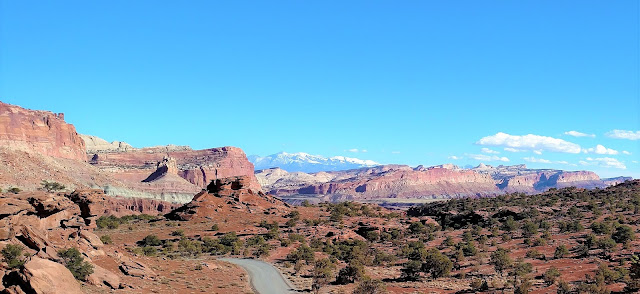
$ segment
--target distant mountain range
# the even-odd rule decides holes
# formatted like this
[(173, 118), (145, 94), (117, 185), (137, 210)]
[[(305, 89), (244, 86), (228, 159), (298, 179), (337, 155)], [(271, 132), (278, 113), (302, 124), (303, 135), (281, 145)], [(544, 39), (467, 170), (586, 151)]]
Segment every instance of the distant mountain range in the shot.
[(256, 170), (267, 169), (277, 167), (290, 172), (300, 172), (311, 173), (323, 171), (337, 171), (377, 166), (381, 164), (371, 160), (365, 160), (341, 156), (325, 157), (318, 155), (312, 155), (300, 152), (294, 153), (282, 152), (263, 157), (255, 155), (248, 156), (249, 161), (253, 163)]
[(300, 199), (323, 201), (342, 201), (346, 200), (365, 201), (379, 199), (436, 199), (466, 197), (484, 197), (516, 192), (534, 194), (553, 188), (575, 187), (582, 188), (601, 188), (620, 183), (632, 178), (622, 177), (602, 179), (595, 173), (588, 171), (568, 171), (548, 169), (530, 169), (523, 165), (505, 166), (501, 165), (496, 167), (482, 164), (471, 169), (462, 169), (452, 163), (429, 167), (419, 166), (414, 168), (404, 165), (387, 165), (339, 171), (327, 171), (314, 173), (290, 172), (277, 168), (257, 170), (256, 176), (263, 189), (274, 195), (295, 203)]

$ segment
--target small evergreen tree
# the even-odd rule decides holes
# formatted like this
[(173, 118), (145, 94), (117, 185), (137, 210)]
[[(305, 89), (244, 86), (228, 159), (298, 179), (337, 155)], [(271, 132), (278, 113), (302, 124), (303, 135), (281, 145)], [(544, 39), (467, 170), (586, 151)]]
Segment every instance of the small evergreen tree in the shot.
[(73, 275), (77, 280), (85, 281), (87, 276), (93, 273), (93, 265), (88, 262), (84, 260), (80, 252), (75, 248), (71, 248), (67, 249), (62, 249), (58, 251), (58, 255), (62, 259), (65, 266)]
[(3, 261), (6, 262), (9, 268), (12, 269), (20, 267), (25, 263), (22, 253), (24, 248), (20, 245), (8, 244), (0, 251), (3, 257)]
[(491, 254), (491, 264), (493, 264), (496, 270), (496, 271), (501, 273), (505, 270), (511, 266), (512, 262), (507, 250), (503, 248), (499, 248)]

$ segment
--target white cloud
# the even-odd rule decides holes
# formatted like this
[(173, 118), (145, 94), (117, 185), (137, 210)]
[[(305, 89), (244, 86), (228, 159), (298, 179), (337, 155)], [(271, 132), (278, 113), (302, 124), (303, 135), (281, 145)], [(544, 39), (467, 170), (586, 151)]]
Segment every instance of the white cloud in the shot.
[(395, 154), (399, 154), (402, 152), (398, 151), (393, 151), (390, 153)]
[(511, 152), (517, 153), (515, 152), (526, 152), (526, 150), (519, 149), (508, 147), (503, 149), (506, 151)]
[(523, 150), (528, 150), (547, 151), (569, 153), (580, 153), (581, 149), (579, 145), (560, 139), (555, 138), (530, 134), (522, 136), (517, 136), (500, 132), (492, 136), (488, 136), (481, 139), (475, 143), (479, 145), (508, 147)]
[(609, 155), (617, 155), (619, 152), (616, 150), (608, 148), (602, 145), (597, 145), (597, 146), (593, 148), (583, 149), (583, 152), (586, 153), (604, 154)]
[(482, 161), (496, 161), (509, 162), (510, 160), (506, 157), (501, 157), (494, 155), (476, 154), (467, 154), (467, 156), (475, 160)]
[(580, 161), (580, 164), (585, 165), (590, 165), (603, 167), (610, 168), (626, 169), (626, 168), (625, 164), (621, 162), (614, 158), (607, 157), (601, 158), (594, 158), (588, 157), (587, 156), (586, 161)]
[(628, 151), (625, 150), (621, 152), (626, 155), (631, 155), (632, 153)]
[(485, 147), (481, 149), (481, 152), (489, 154), (499, 154), (500, 152), (490, 149)]
[(564, 133), (566, 135), (568, 135), (576, 137), (590, 137), (592, 138), (597, 137), (593, 134), (588, 134), (572, 130)]
[(457, 160), (462, 159), (462, 157), (457, 157), (459, 156), (451, 155), (453, 156), (449, 156), (448, 159)]
[(523, 159), (528, 162), (539, 163), (553, 163), (549, 160), (536, 158), (534, 157), (524, 157)]
[(541, 155), (542, 153), (542, 151), (540, 150), (535, 150), (532, 152), (538, 155)]
[(532, 157), (524, 157), (523, 159), (528, 162), (537, 163), (543, 163), (550, 164), (554, 163), (559, 164), (569, 164), (569, 162), (565, 161), (553, 161), (545, 159)]
[(368, 151), (366, 149), (362, 149), (362, 150), (355, 148), (351, 149), (346, 150), (346, 151), (354, 153), (360, 153), (358, 152), (365, 153)]
[(637, 164), (639, 162), (637, 161), (633, 161), (631, 162)]
[(605, 134), (607, 137), (619, 139), (636, 140), (640, 140), (640, 131), (619, 130), (613, 130)]

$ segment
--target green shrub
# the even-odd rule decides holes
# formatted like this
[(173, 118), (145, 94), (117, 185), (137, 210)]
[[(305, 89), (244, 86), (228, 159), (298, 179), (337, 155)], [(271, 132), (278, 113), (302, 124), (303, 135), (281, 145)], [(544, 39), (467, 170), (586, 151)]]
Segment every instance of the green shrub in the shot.
[(57, 182), (49, 182), (45, 180), (43, 180), (41, 184), (43, 189), (50, 193), (52, 192), (64, 190), (66, 187), (63, 185)]
[(365, 271), (364, 267), (360, 262), (356, 260), (352, 260), (347, 266), (343, 268), (339, 271), (336, 279), (336, 283), (341, 284), (345, 284), (352, 283), (359, 280), (363, 279), (365, 276)]
[(453, 266), (452, 261), (438, 250), (435, 248), (430, 248), (427, 252), (425, 259), (425, 261), (422, 265), (422, 271), (431, 274), (434, 279), (448, 276)]
[(103, 216), (99, 217), (96, 221), (96, 224), (99, 229), (106, 229), (104, 228), (111, 229), (117, 229), (121, 223), (120, 221), (121, 220), (116, 217), (112, 215), (108, 216)]
[(88, 262), (84, 260), (80, 252), (75, 248), (71, 248), (67, 249), (62, 249), (58, 251), (58, 256), (62, 259), (65, 266), (73, 275), (77, 280), (85, 281), (87, 276), (93, 273), (93, 265)]
[(254, 253), (255, 256), (258, 257), (265, 257), (269, 255), (271, 247), (269, 244), (265, 243), (263, 243), (257, 247)]
[(183, 229), (179, 229), (174, 231), (170, 234), (173, 236), (183, 237), (184, 235), (184, 231)]
[(8, 189), (7, 192), (15, 194), (21, 193), (19, 192), (23, 191), (19, 188), (16, 187), (12, 187)]
[(415, 281), (420, 279), (420, 274), (422, 271), (422, 262), (421, 262), (417, 260), (410, 260), (405, 263), (403, 268), (401, 270), (403, 280), (404, 279), (412, 281)]
[(142, 253), (146, 256), (156, 256), (157, 254), (157, 249), (154, 247), (150, 246), (146, 246), (142, 248)]
[(296, 262), (304, 260), (308, 263), (312, 263), (315, 259), (315, 254), (313, 250), (308, 246), (306, 244), (302, 244), (296, 249), (291, 252), (287, 255), (287, 259)]
[(512, 265), (512, 261), (507, 250), (502, 248), (499, 248), (491, 254), (491, 264), (493, 264), (496, 270), (497, 271), (501, 273)]
[(12, 269), (17, 268), (22, 266), (25, 262), (24, 258), (22, 254), (24, 249), (21, 245), (8, 244), (0, 251), (3, 257), (3, 261), (8, 264), (8, 268)]
[(304, 243), (305, 241), (305, 239), (303, 235), (292, 233), (290, 233), (288, 237), (291, 242), (295, 242), (297, 241), (301, 243)]
[(615, 232), (612, 235), (612, 239), (617, 243), (624, 243), (629, 242), (635, 239), (635, 234), (633, 230), (630, 226), (624, 225), (620, 225), (622, 226), (617, 227)]
[(112, 244), (112, 239), (110, 235), (102, 235), (100, 238), (101, 241), (105, 244)]
[(217, 224), (213, 224), (211, 227), (212, 232), (213, 231), (217, 231), (219, 230), (219, 226)]
[(523, 277), (527, 275), (533, 271), (533, 267), (531, 263), (521, 262), (517, 262), (519, 263), (516, 263), (514, 268), (513, 275), (519, 277)]
[(363, 281), (358, 284), (352, 293), (355, 294), (384, 294), (388, 293), (384, 284), (381, 280), (364, 279)]
[(543, 275), (543, 280), (548, 284), (546, 285), (551, 285), (555, 283), (555, 282), (560, 276), (561, 275), (558, 269), (554, 267), (550, 267)]
[(569, 250), (567, 248), (564, 244), (557, 246), (554, 253), (554, 258), (557, 259), (563, 258), (567, 256), (569, 254)]
[(200, 243), (196, 241), (192, 241), (188, 239), (181, 239), (178, 243), (177, 250), (184, 256), (188, 256), (195, 257), (199, 256), (202, 252), (202, 247)]
[(335, 264), (328, 259), (324, 258), (315, 262), (314, 267), (312, 274), (313, 279), (312, 282), (312, 289), (317, 293), (319, 289), (328, 284), (333, 278), (335, 268)]
[(143, 247), (144, 246), (158, 246), (162, 245), (162, 241), (155, 235), (147, 235), (141, 242)]
[(239, 240), (235, 232), (230, 232), (225, 234), (219, 239), (220, 244), (221, 244), (225, 246), (231, 246)]

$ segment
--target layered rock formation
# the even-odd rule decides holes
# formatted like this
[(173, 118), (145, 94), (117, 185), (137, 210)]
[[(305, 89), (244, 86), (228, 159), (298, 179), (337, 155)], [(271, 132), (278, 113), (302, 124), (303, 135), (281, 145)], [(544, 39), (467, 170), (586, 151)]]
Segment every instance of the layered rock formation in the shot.
[[(18, 245), (25, 249), (25, 265), (11, 270), (0, 262), (0, 276), (4, 277), (0, 286), (7, 293), (84, 293), (81, 287), (68, 269), (62, 264), (57, 252), (61, 249), (76, 248), (82, 253), (85, 260), (92, 264), (95, 259), (107, 259), (125, 269), (136, 268), (139, 272), (152, 273), (150, 269), (126, 256), (107, 253), (99, 237), (93, 233), (97, 217), (114, 212), (120, 212), (124, 214), (134, 214), (145, 210), (146, 205), (132, 205), (126, 200), (110, 199), (98, 191), (77, 191), (68, 195), (39, 192), (31, 192), (15, 194), (0, 194), (0, 249), (9, 244)], [(121, 272), (112, 272), (93, 264), (94, 271), (86, 281), (91, 284), (116, 289), (124, 287), (120, 282), (120, 276), (130, 275), (131, 270), (121, 270)], [(171, 204), (156, 205), (156, 214), (172, 207)], [(129, 208), (137, 210), (132, 212)]]
[(43, 180), (60, 182), (69, 189), (86, 188), (100, 188), (106, 191), (108, 195), (157, 199), (183, 203), (189, 202), (193, 196), (213, 180), (233, 176), (248, 176), (250, 186), (255, 192), (261, 189), (253, 174), (253, 166), (240, 148), (226, 147), (201, 150), (192, 150), (187, 146), (164, 146), (144, 148), (134, 148), (129, 144), (117, 141), (110, 143), (97, 137), (77, 134), (73, 125), (64, 122), (64, 115), (45, 111), (30, 110), (0, 102), (0, 175), (0, 189), (15, 187), (25, 190), (35, 190), (40, 188)]
[(181, 206), (180, 204), (152, 199), (116, 197), (106, 195), (103, 190), (97, 189), (86, 189), (84, 190), (77, 190), (66, 196), (80, 207), (82, 216), (86, 218), (107, 215), (119, 216), (137, 214), (160, 215), (164, 215)]
[(257, 171), (256, 176), (265, 189), (278, 196), (287, 198), (306, 195), (330, 201), (351, 200), (362, 200), (386, 198), (451, 198), (469, 196), (488, 196), (514, 192), (537, 193), (552, 188), (559, 188), (573, 186), (584, 188), (604, 187), (622, 181), (627, 178), (614, 180), (602, 180), (594, 172), (584, 171), (537, 170), (529, 169), (524, 165), (496, 167), (481, 165), (473, 169), (461, 169), (454, 165), (447, 164), (431, 167), (419, 166), (415, 168), (397, 165), (389, 165), (370, 168), (336, 172), (324, 172), (313, 174), (299, 173), (289, 173), (279, 168)]
[(86, 152), (89, 153), (117, 152), (124, 152), (135, 149), (131, 145), (125, 142), (118, 141), (114, 141), (110, 143), (103, 139), (95, 136), (85, 135), (82, 134), (80, 135), (84, 142), (86, 147)]
[(86, 135), (80, 134), (85, 143), (87, 154), (104, 153), (112, 153), (125, 152), (139, 150), (143, 150), (147, 149), (153, 151), (161, 150), (166, 152), (173, 151), (185, 151), (192, 149), (188, 146), (179, 146), (173, 145), (159, 146), (143, 148), (136, 148), (125, 142), (121, 141), (115, 141), (109, 142), (103, 139), (96, 136)]
[(84, 142), (77, 133), (74, 126), (64, 121), (64, 114), (60, 113), (56, 114), (48, 111), (37, 111), (25, 109), (21, 107), (0, 102), (0, 147), (4, 147), (12, 150), (18, 150), (36, 153), (57, 158), (71, 159), (81, 161), (86, 161), (85, 148)]
[[(198, 150), (173, 150), (163, 147), (136, 149), (124, 152), (113, 152), (88, 154), (92, 165), (109, 174), (114, 178), (134, 190), (157, 194), (157, 198), (170, 201), (185, 203), (191, 200), (192, 196), (208, 185), (212, 180), (236, 176), (243, 176), (247, 178), (247, 186), (255, 191), (259, 191), (261, 187), (253, 173), (253, 167), (242, 150), (235, 147), (227, 147)], [(107, 192), (114, 195), (125, 194), (136, 196), (135, 193), (109, 188)]]
[(439, 167), (426, 169), (422, 168), (413, 169), (407, 166), (393, 165), (338, 172), (329, 172), (313, 175), (304, 175), (297, 180), (296, 177), (288, 177), (288, 173), (275, 169), (256, 172), (258, 177), (265, 184), (269, 184), (271, 193), (280, 196), (303, 194), (319, 195), (331, 201), (387, 198), (433, 198), (495, 195), (501, 193), (490, 176), (467, 170), (457, 170)]
[(258, 213), (284, 215), (290, 211), (289, 206), (280, 200), (272, 196), (264, 194), (260, 191), (255, 191), (250, 188), (251, 182), (251, 178), (242, 176), (240, 177), (233, 177), (215, 180), (208, 185), (206, 189), (194, 196), (192, 201), (166, 215), (167, 218), (175, 220), (205, 220), (211, 218), (215, 215), (231, 211), (241, 211), (251, 213)]

